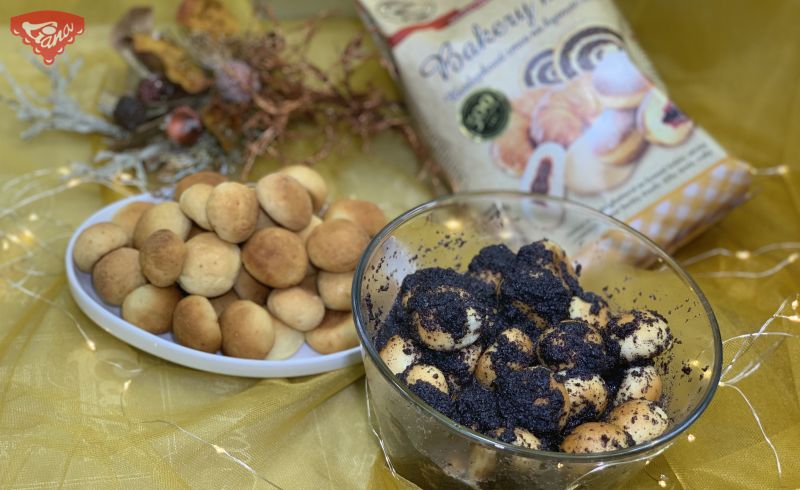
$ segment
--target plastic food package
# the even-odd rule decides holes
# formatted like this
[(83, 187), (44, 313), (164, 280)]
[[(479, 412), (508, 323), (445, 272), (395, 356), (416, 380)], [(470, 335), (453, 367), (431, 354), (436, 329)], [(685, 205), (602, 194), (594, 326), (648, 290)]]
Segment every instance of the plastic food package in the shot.
[[(550, 194), (580, 202), (623, 220), (668, 250), (676, 249), (745, 198), (750, 185), (750, 167), (732, 157), (669, 100), (662, 89), (640, 67), (650, 71), (626, 24), (610, 0), (534, 1), (449, 0), (408, 2), (358, 0), (362, 18), (371, 27), (404, 90), (409, 108), (439, 163), (445, 169), (454, 190), (513, 189)], [(575, 233), (591, 234), (590, 229), (575, 229)], [(635, 257), (644, 250), (628, 250)]]

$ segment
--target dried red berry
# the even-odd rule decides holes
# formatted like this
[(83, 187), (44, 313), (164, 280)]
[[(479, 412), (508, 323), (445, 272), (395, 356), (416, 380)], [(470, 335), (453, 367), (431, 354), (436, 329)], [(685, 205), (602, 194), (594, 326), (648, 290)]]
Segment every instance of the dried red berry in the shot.
[(167, 118), (166, 127), (166, 134), (171, 141), (177, 144), (185, 146), (189, 146), (195, 143), (203, 131), (203, 125), (197, 112), (189, 106), (179, 106), (172, 111)]
[(166, 101), (175, 95), (176, 90), (176, 86), (162, 76), (153, 75), (140, 81), (137, 87), (136, 94), (138, 99), (146, 105), (152, 105)]
[(118, 100), (113, 112), (113, 118), (116, 123), (127, 130), (131, 131), (147, 120), (146, 112), (144, 104), (134, 97), (125, 95)]

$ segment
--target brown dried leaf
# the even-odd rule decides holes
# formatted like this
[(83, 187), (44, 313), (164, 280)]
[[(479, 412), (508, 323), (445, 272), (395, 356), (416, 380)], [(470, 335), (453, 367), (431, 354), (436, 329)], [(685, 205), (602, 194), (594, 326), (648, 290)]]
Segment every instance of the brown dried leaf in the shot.
[(134, 33), (150, 33), (153, 29), (153, 15), (151, 7), (133, 7), (126, 12), (115, 24), (112, 29), (110, 35), (110, 40), (113, 47), (120, 51), (132, 48), (132, 37)]
[(219, 38), (237, 33), (239, 29), (238, 22), (222, 4), (217, 0), (183, 0), (178, 9), (176, 18), (178, 23), (184, 26), (190, 31), (194, 33), (205, 33), (215, 38)]
[(234, 113), (227, 111), (225, 107), (215, 102), (211, 102), (201, 110), (201, 120), (206, 128), (217, 140), (222, 148), (227, 151), (231, 151), (240, 144), (241, 124), (240, 118)]
[(203, 91), (210, 85), (211, 81), (200, 67), (194, 63), (183, 49), (163, 39), (157, 39), (145, 33), (133, 33), (133, 47), (135, 52), (148, 67), (157, 71), (163, 71), (167, 78), (180, 86), (188, 93), (195, 94)]

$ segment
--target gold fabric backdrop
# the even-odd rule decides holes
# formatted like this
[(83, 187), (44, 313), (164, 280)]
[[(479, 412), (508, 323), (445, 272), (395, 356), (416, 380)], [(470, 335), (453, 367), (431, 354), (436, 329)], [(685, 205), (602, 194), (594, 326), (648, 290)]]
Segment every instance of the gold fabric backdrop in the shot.
[[(265, 478), (282, 488), (410, 488), (390, 475), (367, 423), (361, 365), (318, 376), (293, 379), (251, 380), (209, 374), (177, 366), (134, 349), (110, 336), (82, 315), (70, 298), (61, 264), (65, 241), (75, 226), (110, 199), (94, 185), (81, 185), (7, 217), (1, 210), (11, 205), (8, 194), (0, 198), (0, 487), (148, 488), (161, 487), (270, 488)], [(755, 330), (800, 289), (795, 261), (800, 233), (800, 164), (799, 31), (800, 4), (791, 0), (754, 2), (745, 0), (659, 1), (619, 0), (619, 4), (677, 103), (737, 156), (771, 172), (756, 177), (754, 197), (678, 254), (712, 302), (725, 339)], [(800, 388), (800, 342), (786, 336), (755, 372), (732, 387), (721, 387), (707, 412), (666, 454), (652, 462), (631, 483), (639, 488), (767, 488), (800, 486)], [(32, 10), (56, 8), (86, 17), (86, 31), (66, 51), (71, 58), (83, 57), (85, 64), (73, 87), (86, 108), (95, 104), (101, 91), (125, 88), (127, 70), (107, 42), (109, 27), (127, 7), (141, 2), (126, 1), (3, 2), (0, 17), (6, 25), (0, 32), (0, 62), (22, 83), (43, 90), (48, 82), (24, 59), (29, 50), (8, 32), (7, 18)], [(427, 197), (424, 189), (413, 181), (413, 157), (396, 138), (379, 138), (365, 154), (349, 144), (323, 165), (324, 172), (336, 179), (336, 193), (366, 196), (390, 183), (400, 190), (387, 207), (395, 213)], [(22, 144), (17, 136), (24, 127), (5, 106), (0, 109), (0, 184), (33, 171), (89, 160), (100, 142), (95, 138), (49, 133)], [(360, 28), (354, 18), (326, 23), (318, 57)], [(692, 263), (697, 255), (718, 248), (740, 252), (779, 243), (760, 254), (719, 255)], [(779, 481), (776, 460), (738, 387), (748, 397), (780, 459), (783, 476)], [(160, 26), (170, 21), (177, 2), (158, 2), (155, 15)], [(778, 318), (768, 329), (800, 335), (800, 323)], [(316, 10), (310, 4), (277, 2), (281, 15)], [(343, 2), (324, 2), (346, 13), (351, 7)], [(787, 173), (773, 169), (786, 164)]]

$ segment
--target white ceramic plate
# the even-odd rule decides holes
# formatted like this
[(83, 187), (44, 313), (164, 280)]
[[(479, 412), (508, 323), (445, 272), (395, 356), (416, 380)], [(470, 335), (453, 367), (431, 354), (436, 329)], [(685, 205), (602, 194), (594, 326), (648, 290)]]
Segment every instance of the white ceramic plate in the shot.
[(105, 330), (126, 343), (160, 358), (185, 366), (209, 372), (229, 375), (260, 378), (301, 376), (325, 372), (355, 364), (361, 361), (360, 347), (355, 347), (338, 353), (323, 355), (316, 352), (306, 344), (289, 359), (276, 361), (239, 359), (218, 354), (211, 354), (184, 347), (174, 342), (171, 333), (156, 335), (147, 332), (120, 318), (119, 308), (104, 303), (95, 292), (90, 275), (78, 270), (72, 259), (74, 245), (77, 237), (86, 227), (99, 222), (110, 221), (117, 210), (131, 202), (139, 200), (155, 202), (159, 200), (147, 195), (140, 195), (116, 202), (98, 211), (77, 228), (69, 241), (65, 256), (66, 272), (72, 296), (83, 312)]

